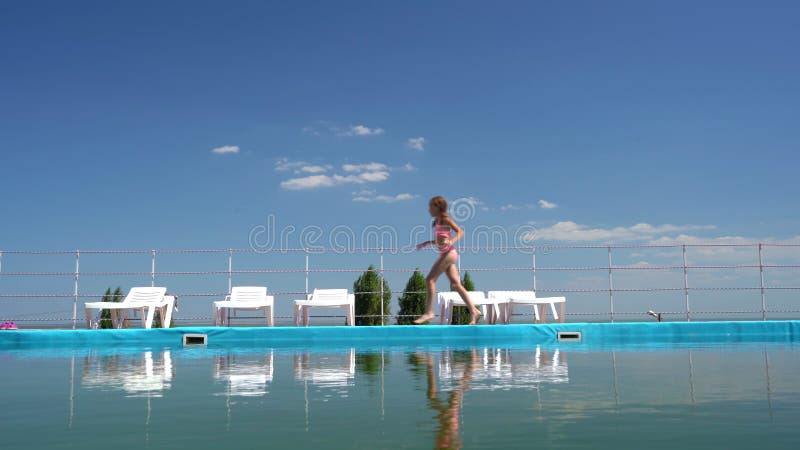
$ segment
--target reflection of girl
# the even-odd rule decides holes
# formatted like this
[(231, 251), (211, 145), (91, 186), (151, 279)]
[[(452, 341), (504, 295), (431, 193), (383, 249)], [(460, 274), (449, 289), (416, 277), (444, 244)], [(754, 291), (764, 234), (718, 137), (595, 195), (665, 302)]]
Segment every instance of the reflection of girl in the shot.
[[(417, 249), (421, 249), (435, 243), (439, 249), (440, 254), (426, 278), (427, 288), (427, 311), (413, 322), (420, 324), (428, 321), (435, 316), (434, 307), (435, 284), (441, 274), (445, 273), (450, 281), (452, 289), (457, 291), (469, 309), (471, 315), (469, 324), (475, 324), (482, 313), (474, 305), (470, 299), (468, 293), (461, 283), (456, 264), (458, 254), (453, 244), (463, 237), (463, 231), (447, 213), (447, 202), (444, 197), (436, 196), (429, 201), (429, 213), (434, 219), (433, 223), (435, 240), (418, 244)], [(456, 236), (451, 239), (451, 230), (456, 231)]]
[(427, 395), (431, 408), (437, 412), (438, 425), (434, 449), (460, 449), (463, 443), (459, 437), (460, 427), (460, 411), (463, 401), (464, 391), (468, 389), (471, 380), (473, 367), (476, 360), (475, 350), (468, 353), (469, 357), (466, 362), (462, 378), (458, 386), (450, 392), (446, 401), (442, 402), (437, 396), (436, 376), (434, 372), (433, 355), (429, 354), (422, 356), (426, 364), (427, 380)]

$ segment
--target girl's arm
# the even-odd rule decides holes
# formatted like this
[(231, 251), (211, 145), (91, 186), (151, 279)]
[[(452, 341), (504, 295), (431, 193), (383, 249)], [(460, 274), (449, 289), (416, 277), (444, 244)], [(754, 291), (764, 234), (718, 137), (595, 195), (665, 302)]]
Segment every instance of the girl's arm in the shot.
[(434, 241), (428, 240), (430, 241), (426, 241), (417, 245), (416, 247), (418, 250), (423, 248), (434, 243)]

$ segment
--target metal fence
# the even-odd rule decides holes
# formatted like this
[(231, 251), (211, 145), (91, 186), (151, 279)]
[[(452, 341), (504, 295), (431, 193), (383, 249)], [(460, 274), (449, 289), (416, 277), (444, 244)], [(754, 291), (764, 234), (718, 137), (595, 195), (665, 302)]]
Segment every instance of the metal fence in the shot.
[[(616, 321), (628, 316), (644, 316), (646, 305), (636, 311), (619, 311), (615, 306), (615, 297), (625, 293), (668, 293), (682, 296), (682, 308), (659, 313), (689, 321), (698, 316), (713, 314), (718, 315), (754, 314), (766, 321), (772, 314), (800, 314), (800, 303), (793, 298), (781, 307), (770, 307), (768, 292), (795, 292), (800, 290), (800, 262), (800, 244), (770, 243), (743, 243), (735, 244), (613, 245), (549, 245), (502, 247), (459, 247), (462, 255), (512, 254), (529, 255), (530, 264), (500, 265), (491, 267), (471, 266), (464, 267), (459, 258), (459, 273), (526, 273), (530, 275), (529, 284), (516, 289), (532, 289), (544, 296), (557, 294), (570, 295), (591, 294), (593, 298), (606, 297), (608, 306), (602, 311), (582, 311), (569, 308), (568, 317), (595, 316), (601, 320)], [(349, 268), (312, 268), (312, 262), (318, 255), (339, 256), (343, 249), (329, 248), (287, 248), (270, 250), (224, 249), (81, 250), (43, 251), (0, 250), (0, 316), (2, 320), (78, 327), (78, 310), (82, 299), (99, 299), (103, 292), (82, 290), (82, 281), (88, 277), (109, 278), (127, 276), (148, 278), (152, 287), (163, 277), (213, 276), (227, 278), (227, 292), (173, 291), (169, 291), (183, 300), (219, 298), (228, 294), (237, 277), (243, 275), (279, 276), (292, 274), (304, 277), (304, 286), (270, 293), (279, 296), (298, 296), (310, 293), (312, 277), (316, 274), (350, 274), (363, 273), (365, 269)], [(692, 310), (692, 295), (700, 292), (737, 292), (756, 297), (760, 302), (760, 307), (745, 309)], [(227, 269), (211, 270), (158, 270), (159, 257), (178, 254), (192, 257), (198, 255), (211, 255), (227, 259)], [(149, 258), (149, 266), (140, 270), (113, 271), (81, 270), (81, 262), (99, 255), (137, 255)], [(385, 258), (407, 252), (407, 248), (349, 248), (347, 252), (363, 254), (373, 263), (381, 281), (392, 275), (409, 275), (417, 269), (385, 267)], [(711, 270), (735, 272), (750, 271), (758, 276), (758, 285), (692, 285), (694, 274)], [(537, 265), (537, 256), (573, 250), (604, 253), (605, 265)], [(271, 254), (289, 258), (303, 257), (305, 268), (280, 268), (276, 265), (234, 270), (234, 262), (238, 256), (247, 254)], [(678, 272), (683, 282), (678, 285), (647, 285), (631, 287), (615, 287), (615, 277), (624, 274)], [(35, 292), (26, 286), (25, 291), (11, 292), (4, 286), (10, 280), (45, 280), (57, 277), (71, 277), (72, 292)], [(670, 251), (679, 255), (677, 264), (613, 264), (618, 253), (645, 250)], [(7, 270), (16, 257), (68, 257), (75, 260), (63, 270)], [(551, 273), (573, 274), (600, 274), (607, 279), (607, 285), (580, 287), (571, 282), (564, 286), (542, 285), (538, 278)], [(694, 253), (711, 254), (721, 250), (754, 257), (751, 262), (734, 261), (722, 264), (689, 264), (687, 256)], [(71, 310), (49, 311), (45, 314), (26, 313), (20, 304), (31, 299), (71, 301)], [(791, 271), (788, 284), (770, 285), (765, 282), (765, 274), (770, 271)], [(186, 322), (210, 322), (211, 315), (178, 314), (178, 318)], [(380, 318), (383, 324), (390, 324), (398, 315), (385, 311), (381, 302)], [(781, 253), (777, 263), (765, 263), (765, 252), (777, 250)], [(289, 315), (276, 315), (277, 319), (289, 319)], [(496, 290), (511, 290), (498, 284)], [(65, 317), (52, 317), (59, 312)]]

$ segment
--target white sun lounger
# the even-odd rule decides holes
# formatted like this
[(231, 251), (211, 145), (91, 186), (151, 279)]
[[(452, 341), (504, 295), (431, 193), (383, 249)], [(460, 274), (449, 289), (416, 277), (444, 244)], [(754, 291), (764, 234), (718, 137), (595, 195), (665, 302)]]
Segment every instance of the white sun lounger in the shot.
[(266, 321), (269, 327), (274, 325), (274, 297), (267, 295), (267, 287), (249, 286), (237, 286), (232, 288), (230, 295), (226, 296), (224, 301), (217, 301), (213, 302), (214, 326), (229, 324), (228, 311), (232, 309), (235, 317), (236, 310), (247, 310), (251, 311), (264, 310)]
[(314, 289), (313, 293), (309, 294), (305, 300), (301, 299), (294, 301), (294, 317), (295, 325), (299, 326), (302, 322), (303, 326), (308, 326), (308, 312), (311, 307), (336, 308), (344, 308), (346, 311), (346, 321), (347, 325), (354, 326), (355, 308), (355, 295), (348, 293), (347, 289)]
[[(480, 306), (486, 323), (495, 324), (505, 309), (500, 307), (501, 300), (492, 298), (487, 298), (485, 293), (481, 291), (469, 291), (468, 294), (471, 300), (476, 306)], [(440, 308), (440, 324), (450, 324), (452, 321), (453, 306), (467, 306), (457, 291), (446, 291), (437, 293), (437, 302)]]
[[(505, 323), (510, 323), (512, 318), (514, 306), (533, 306), (535, 321), (544, 323), (546, 318), (545, 307), (549, 304), (554, 319), (563, 322), (565, 315), (564, 313), (566, 298), (562, 296), (558, 297), (537, 297), (534, 291), (489, 291), (487, 296), (500, 300), (506, 300), (503, 303), (506, 309), (504, 315)], [(559, 303), (559, 311), (556, 311), (555, 304)]]
[(162, 327), (166, 328), (170, 326), (172, 314), (175, 307), (175, 296), (166, 296), (166, 287), (133, 287), (128, 293), (122, 302), (95, 302), (85, 303), (85, 310), (88, 328), (97, 329), (100, 321), (93, 321), (92, 314), (93, 310), (101, 311), (105, 309), (110, 310), (114, 328), (122, 328), (127, 310), (142, 311), (142, 324), (144, 328), (151, 328), (154, 320), (155, 313), (159, 311), (162, 321)]

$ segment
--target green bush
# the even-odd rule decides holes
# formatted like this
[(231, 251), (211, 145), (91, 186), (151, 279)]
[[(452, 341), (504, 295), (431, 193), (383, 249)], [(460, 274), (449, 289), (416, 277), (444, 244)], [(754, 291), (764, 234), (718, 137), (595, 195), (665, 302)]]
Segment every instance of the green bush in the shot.
[(395, 322), (399, 325), (405, 325), (412, 324), (414, 319), (425, 312), (427, 305), (427, 288), (424, 276), (417, 268), (409, 279), (404, 290), (403, 294), (399, 299), (399, 312)]
[[(452, 324), (459, 325), (464, 325), (469, 323), (470, 319), (470, 313), (467, 307), (463, 306), (457, 306), (453, 308)], [(473, 282), (468, 272), (465, 272), (462, 280), (462, 284), (467, 291), (474, 291), (475, 287)]]
[[(355, 325), (383, 325), (383, 318), (380, 316), (381, 312), (381, 283), (383, 283), (383, 306), (384, 314), (389, 314), (389, 310), (391, 295), (391, 291), (386, 280), (381, 278), (371, 264), (368, 269), (354, 282), (353, 289), (355, 296), (355, 312), (356, 316)], [(374, 316), (372, 317), (362, 317), (364, 316)]]
[[(112, 292), (110, 287), (108, 287), (102, 298), (102, 302), (119, 302), (123, 300), (125, 295), (120, 288), (122, 287), (118, 287)], [(104, 329), (109, 329), (113, 328), (113, 324), (111, 318), (111, 310), (103, 309), (100, 315), (100, 321), (99, 328)]]

